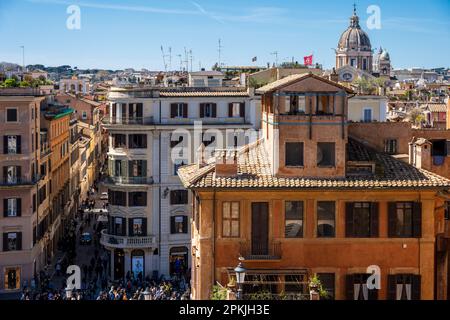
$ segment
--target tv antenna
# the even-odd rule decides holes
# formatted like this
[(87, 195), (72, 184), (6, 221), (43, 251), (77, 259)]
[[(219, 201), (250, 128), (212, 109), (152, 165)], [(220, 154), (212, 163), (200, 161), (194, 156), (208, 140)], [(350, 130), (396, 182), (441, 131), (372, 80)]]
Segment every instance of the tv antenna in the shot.
[(222, 49), (223, 47), (221, 43), (221, 39), (219, 37), (218, 44), (218, 67), (221, 68), (221, 63), (222, 65), (221, 59)]
[(277, 68), (278, 64), (278, 54), (279, 52), (277, 51), (275, 51), (270, 54), (275, 56), (275, 65)]

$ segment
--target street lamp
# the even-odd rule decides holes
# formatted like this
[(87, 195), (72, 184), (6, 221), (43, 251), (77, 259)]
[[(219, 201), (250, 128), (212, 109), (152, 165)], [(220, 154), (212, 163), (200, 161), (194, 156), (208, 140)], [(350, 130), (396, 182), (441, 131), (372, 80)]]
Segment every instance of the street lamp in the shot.
[(237, 300), (242, 300), (242, 288), (243, 282), (244, 284), (246, 270), (243, 265), (243, 261), (245, 260), (242, 256), (240, 257), (239, 258), (239, 263), (237, 267), (234, 270), (236, 274), (236, 281), (238, 285), (237, 298)]
[(69, 287), (68, 286), (65, 290), (66, 296), (66, 300), (71, 300), (72, 294), (73, 289)]
[(151, 292), (150, 292), (148, 287), (147, 286), (144, 292), (143, 291), (144, 299), (145, 300), (151, 300)]

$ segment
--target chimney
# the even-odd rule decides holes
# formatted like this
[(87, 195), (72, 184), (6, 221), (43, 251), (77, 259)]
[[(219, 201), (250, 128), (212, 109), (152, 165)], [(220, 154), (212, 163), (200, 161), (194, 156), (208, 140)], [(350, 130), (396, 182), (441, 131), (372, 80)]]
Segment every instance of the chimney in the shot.
[(338, 74), (336, 72), (335, 68), (333, 68), (332, 72), (329, 76), (329, 80), (334, 82), (338, 82), (339, 78), (338, 80)]
[(205, 147), (204, 143), (202, 143), (197, 150), (197, 162), (198, 170), (206, 165), (205, 156)]
[(225, 177), (236, 176), (238, 172), (237, 151), (238, 150), (232, 149), (228, 150), (216, 150), (215, 155), (215, 173), (217, 177)]

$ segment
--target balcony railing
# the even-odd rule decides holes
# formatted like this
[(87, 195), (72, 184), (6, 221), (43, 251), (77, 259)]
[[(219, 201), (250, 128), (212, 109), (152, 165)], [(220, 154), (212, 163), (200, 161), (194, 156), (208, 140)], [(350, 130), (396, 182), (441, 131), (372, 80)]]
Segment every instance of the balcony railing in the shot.
[(124, 125), (128, 124), (133, 125), (149, 125), (154, 124), (154, 118), (152, 117), (104, 117), (102, 120), (103, 123), (109, 125), (116, 125), (114, 124), (120, 125)]
[(156, 240), (155, 236), (130, 237), (126, 236), (120, 236), (108, 234), (106, 229), (101, 230), (101, 236), (100, 243), (105, 246), (117, 248), (150, 248), (156, 246)]
[(120, 184), (153, 184), (154, 182), (153, 177), (132, 177), (112, 176), (106, 176), (104, 181), (105, 183)]
[(35, 184), (41, 180), (43, 176), (41, 175), (35, 175), (37, 176), (29, 177), (23, 177), (25, 176), (17, 177), (1, 177), (0, 180), (0, 186), (10, 186), (27, 185), (31, 185)]
[(241, 242), (240, 247), (240, 254), (247, 260), (276, 260), (281, 259), (281, 242), (271, 242), (267, 244), (256, 243), (249, 241), (247, 242)]

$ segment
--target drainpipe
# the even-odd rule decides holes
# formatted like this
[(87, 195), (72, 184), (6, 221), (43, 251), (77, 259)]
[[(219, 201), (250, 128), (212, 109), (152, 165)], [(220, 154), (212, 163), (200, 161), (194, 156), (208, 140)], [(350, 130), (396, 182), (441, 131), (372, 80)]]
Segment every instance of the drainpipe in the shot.
[[(161, 209), (162, 204), (161, 193), (161, 163), (161, 142), (162, 144), (161, 136), (161, 132), (159, 129), (159, 142), (158, 161), (159, 189), (159, 218), (158, 245), (159, 265), (159, 269), (161, 269), (161, 218), (162, 214)], [(161, 99), (159, 102), (159, 122), (161, 122)]]

